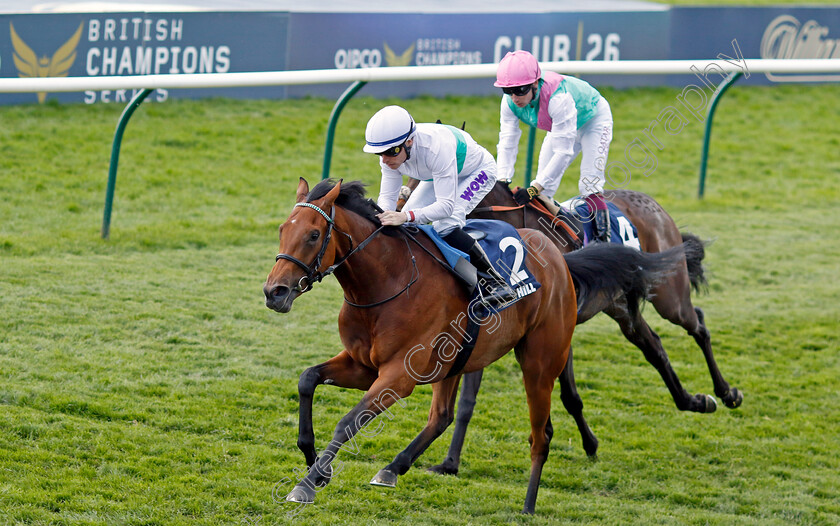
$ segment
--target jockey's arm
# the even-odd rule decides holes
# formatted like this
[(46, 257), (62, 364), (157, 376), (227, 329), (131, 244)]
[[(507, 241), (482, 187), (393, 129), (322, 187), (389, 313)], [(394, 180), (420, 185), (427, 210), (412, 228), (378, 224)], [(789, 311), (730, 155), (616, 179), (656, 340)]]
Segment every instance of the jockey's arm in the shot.
[(541, 166), (535, 180), (542, 188), (541, 193), (551, 198), (559, 187), (563, 174), (574, 158), (574, 148), (577, 132), (577, 112), (573, 99), (570, 94), (560, 93), (551, 98), (549, 105), (549, 113), (552, 119), (552, 127), (548, 134), (548, 142), (543, 142), (543, 148), (550, 147), (550, 156), (548, 161)]
[(403, 178), (401, 173), (395, 170), (388, 168), (385, 164), (380, 161), (380, 165), (382, 174), (381, 180), (380, 191), (377, 201), (377, 203), (382, 209), (387, 211), (396, 209), (397, 200)]
[(412, 178), (409, 178), (405, 185), (401, 187), (398, 197), (396, 208), (397, 211), (401, 211), (411, 194), (420, 182), (420, 180)]
[(440, 143), (434, 154), (430, 154), (424, 161), (427, 169), (431, 176), (435, 195), (435, 202), (427, 206), (413, 210), (416, 223), (424, 224), (449, 217), (453, 214), (458, 183), (456, 144), (454, 138), (451, 142), (447, 141)]
[(500, 112), (500, 125), (499, 142), (497, 146), (497, 179), (510, 181), (513, 177), (519, 142), (521, 136), (520, 121), (510, 108), (507, 101), (508, 97), (502, 97)]

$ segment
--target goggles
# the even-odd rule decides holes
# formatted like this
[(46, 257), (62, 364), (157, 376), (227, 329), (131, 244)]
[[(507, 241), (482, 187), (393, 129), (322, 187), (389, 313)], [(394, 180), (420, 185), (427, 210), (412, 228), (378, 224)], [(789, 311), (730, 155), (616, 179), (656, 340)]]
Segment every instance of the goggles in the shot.
[(403, 143), (403, 145), (395, 146), (388, 149), (382, 152), (377, 153), (377, 155), (382, 156), (391, 157), (395, 157), (401, 153), (405, 147)]
[(527, 94), (532, 88), (532, 84), (527, 84), (527, 85), (512, 87), (503, 87), (502, 90), (504, 94), (515, 96), (523, 96)]

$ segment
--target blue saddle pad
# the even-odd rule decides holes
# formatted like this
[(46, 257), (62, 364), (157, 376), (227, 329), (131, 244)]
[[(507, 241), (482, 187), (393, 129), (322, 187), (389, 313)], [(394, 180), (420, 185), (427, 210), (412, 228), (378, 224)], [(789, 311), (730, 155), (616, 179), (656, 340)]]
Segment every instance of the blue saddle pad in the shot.
[[(468, 232), (473, 231), (483, 232), (486, 236), (478, 241), (487, 254), (494, 267), (508, 282), (517, 294), (517, 300), (535, 292), (541, 285), (526, 266), (525, 259), (527, 247), (514, 227), (507, 223), (496, 220), (488, 220), (470, 219), (463, 229)], [(438, 246), (443, 253), (449, 264), (454, 267), (460, 257), (469, 261), (468, 255), (448, 245), (430, 225), (420, 225), (419, 228), (425, 232)]]
[[(611, 232), (610, 241), (635, 248), (640, 250), (640, 245), (636, 228), (615, 204), (607, 200), (608, 211), (610, 218), (610, 228)], [(575, 202), (574, 212), (582, 223), (584, 231), (584, 245), (589, 244), (594, 238), (594, 215), (590, 212), (586, 203), (580, 199)]]

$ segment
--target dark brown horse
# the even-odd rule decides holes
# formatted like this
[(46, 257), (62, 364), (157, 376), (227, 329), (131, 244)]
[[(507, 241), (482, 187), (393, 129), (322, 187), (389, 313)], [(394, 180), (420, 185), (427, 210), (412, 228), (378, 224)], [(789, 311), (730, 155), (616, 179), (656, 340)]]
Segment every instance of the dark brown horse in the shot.
[[(433, 399), (428, 423), (415, 440), (375, 477), (373, 483), (393, 486), (436, 437), (453, 421), (456, 394), (461, 374), (480, 370), (513, 349), (522, 370), (531, 420), (531, 473), (523, 511), (533, 513), (541, 474), (553, 432), (549, 416), (553, 384), (566, 364), (579, 304), (645, 295), (656, 277), (681, 257), (681, 248), (662, 255), (644, 255), (635, 250), (614, 246), (595, 247), (566, 257), (538, 231), (521, 230), (541, 251), (526, 250), (526, 265), (543, 286), (506, 309), (479, 316), (463, 284), (438, 261), (442, 255), (426, 236), (412, 236), (406, 228), (382, 228), (376, 219), (377, 207), (364, 197), (363, 184), (323, 181), (311, 190), (301, 178), (294, 210), (279, 230), (280, 252), (264, 286), (267, 308), (288, 313), (295, 299), (333, 271), (344, 291), (345, 301), (339, 314), (339, 333), (345, 349), (328, 361), (305, 370), (299, 381), (300, 421), (298, 445), (306, 459), (309, 471), (286, 498), (291, 502), (313, 503), (316, 490), (323, 488), (334, 474), (332, 465), (339, 450), (360, 432), (369, 437), (378, 432), (366, 426), (382, 413), (392, 419), (389, 407), (411, 394), (416, 384), (433, 383)], [(312, 394), (319, 383), (367, 391), (358, 404), (339, 421), (329, 445), (317, 457), (312, 422)], [(464, 325), (473, 322), (480, 326), (471, 355), (457, 371), (457, 352), (466, 341)], [(576, 295), (573, 276), (581, 294)]]
[[(636, 191), (618, 190), (605, 192), (605, 197), (614, 203), (636, 227), (642, 251), (652, 253), (662, 252), (685, 243), (685, 256), (678, 264), (675, 272), (669, 274), (653, 288), (650, 300), (658, 313), (665, 319), (684, 328), (695, 340), (702, 350), (712, 377), (715, 393), (728, 408), (738, 408), (744, 396), (738, 389), (730, 386), (719, 371), (712, 350), (709, 332), (705, 325), (702, 309), (693, 306), (689, 295), (692, 285), (696, 290), (705, 284), (702, 263), (704, 252), (703, 243), (694, 235), (680, 232), (670, 215), (650, 196)], [(628, 309), (620, 297), (616, 302), (605, 304), (590, 303), (578, 313), (577, 324), (583, 323), (602, 311), (614, 319), (627, 339), (642, 350), (647, 360), (657, 369), (669, 390), (678, 409), (704, 413), (714, 412), (717, 406), (713, 397), (703, 394), (690, 395), (681, 384), (657, 335), (644, 319), (638, 309)], [(518, 228), (530, 228), (542, 230), (562, 252), (567, 253), (575, 248), (573, 233), (537, 207), (517, 205), (508, 184), (499, 182), (471, 214), (470, 218), (503, 220)], [(473, 412), (481, 380), (482, 371), (465, 375), (452, 442), (444, 462), (431, 468), (435, 472), (451, 474), (457, 473), (466, 429)], [(598, 441), (582, 414), (583, 405), (574, 383), (573, 354), (570, 349), (567, 365), (559, 378), (562, 403), (577, 423), (586, 453), (592, 457), (597, 453)], [(574, 231), (575, 225), (565, 222)]]

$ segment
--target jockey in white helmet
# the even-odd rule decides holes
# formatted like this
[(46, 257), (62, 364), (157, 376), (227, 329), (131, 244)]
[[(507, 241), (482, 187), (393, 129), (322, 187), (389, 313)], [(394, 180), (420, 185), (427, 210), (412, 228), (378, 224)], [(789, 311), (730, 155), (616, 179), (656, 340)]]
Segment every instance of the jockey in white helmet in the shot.
[(516, 193), (515, 198), (521, 205), (542, 193), (550, 198), (555, 194), (565, 171), (578, 154), (582, 152), (579, 190), (595, 219), (595, 240), (608, 242), (610, 237), (609, 215), (603, 193), (608, 152), (612, 136), (613, 122), (609, 104), (591, 85), (577, 78), (550, 72), (542, 72), (535, 57), (528, 52), (522, 50), (509, 53), (499, 63), (495, 86), (502, 88), (504, 94), (501, 104), (500, 130), (497, 154), (498, 173), (501, 180), (510, 180), (513, 175), (521, 131), (519, 121), (535, 126), (548, 132), (541, 146), (537, 174), (533, 185)]
[[(430, 223), (447, 243), (469, 255), (470, 261), (478, 270), (490, 275), (494, 279), (484, 287), (483, 296), (491, 303), (499, 304), (511, 301), (516, 295), (503, 277), (494, 269), (480, 245), (462, 229), (466, 222), (466, 217), (493, 187), (496, 180), (496, 164), (491, 154), (464, 131), (451, 126), (431, 123), (416, 123), (407, 110), (399, 106), (387, 106), (378, 111), (368, 122), (365, 133), (366, 143), (363, 150), (380, 156), (381, 182), (378, 204), (384, 211), (378, 217), (382, 224), (396, 226), (409, 222), (421, 224)], [(395, 211), (397, 201), (404, 175), (421, 181), (400, 212)]]

